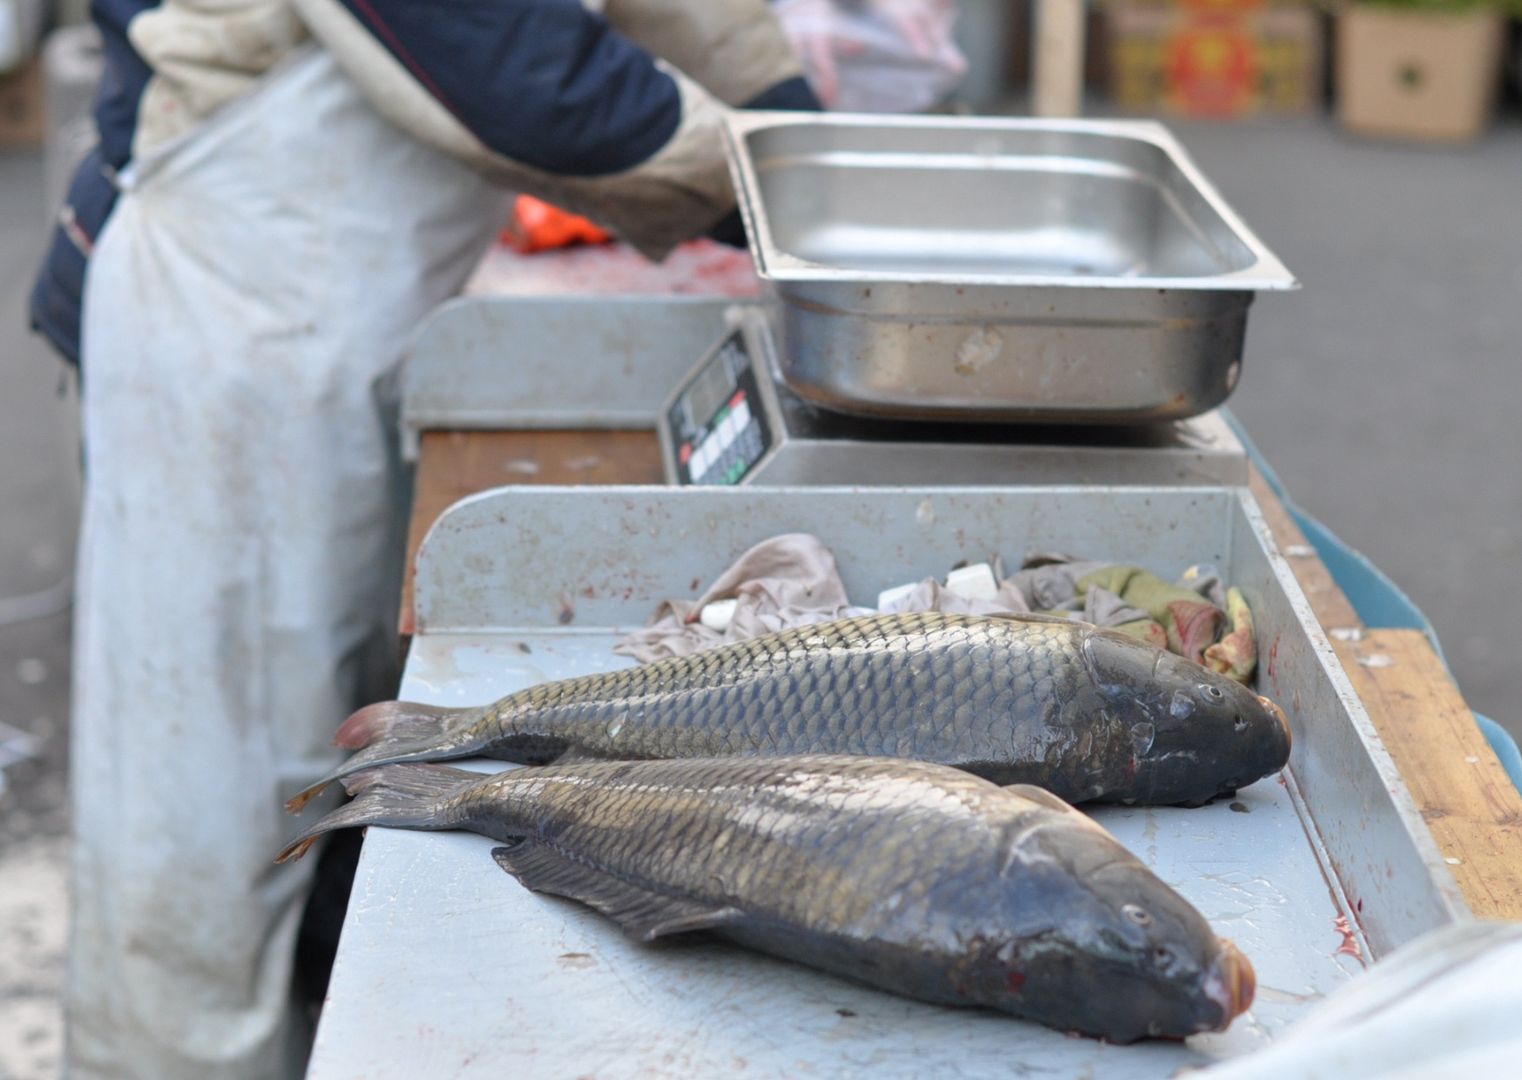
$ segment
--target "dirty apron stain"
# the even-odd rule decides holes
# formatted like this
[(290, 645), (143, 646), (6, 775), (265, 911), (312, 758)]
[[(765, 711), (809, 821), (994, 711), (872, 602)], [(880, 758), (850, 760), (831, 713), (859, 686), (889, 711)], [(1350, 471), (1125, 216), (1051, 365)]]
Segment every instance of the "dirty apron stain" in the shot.
[(308, 1039), (288, 1007), (294, 937), (310, 874), (274, 873), (270, 860), (294, 828), (280, 804), (338, 760), (327, 739), (350, 709), (390, 690), (406, 489), (395, 446), (395, 373), (406, 336), (427, 311), (458, 290), (501, 218), (502, 198), (465, 167), (405, 136), (377, 116), (326, 53), (307, 47), (288, 58), (251, 93), (133, 169), (91, 261), (84, 304), (84, 425), (87, 480), (79, 566), (72, 743), (75, 899), (68, 999), (71, 1076), (225, 1078), (280, 1076), (299, 1070)]

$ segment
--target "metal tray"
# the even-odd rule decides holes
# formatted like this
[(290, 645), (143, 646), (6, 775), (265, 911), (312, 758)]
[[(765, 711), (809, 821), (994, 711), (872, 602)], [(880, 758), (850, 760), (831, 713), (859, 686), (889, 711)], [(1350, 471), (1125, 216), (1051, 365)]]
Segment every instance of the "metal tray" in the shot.
[[(1194, 810), (1101, 808), (1094, 815), (1244, 949), (1258, 970), (1259, 1000), (1226, 1034), (1116, 1048), (991, 1014), (918, 1004), (713, 941), (655, 949), (629, 942), (612, 923), (574, 904), (528, 893), (496, 869), (480, 836), (373, 830), (367, 835), (312, 1062), (311, 1077), (515, 1076), (858, 1076), (1008, 1076), (1010, 1071), (1151, 1079), (1259, 1047), (1375, 957), (1423, 932), (1469, 914), (1451, 876), (1246, 491), (1217, 488), (808, 489), (505, 488), (463, 500), (440, 520), (423, 544), (417, 567), (417, 628), (401, 694), (437, 704), (479, 703), (537, 681), (627, 664), (609, 651), (621, 628), (639, 624), (662, 597), (693, 595), (754, 541), (783, 531), (812, 530), (834, 549), (849, 593), (860, 598), (966, 559), (1052, 548), (1139, 562), (1166, 575), (1211, 560), (1248, 594), (1262, 638), (1263, 687), (1287, 708), (1296, 734), (1290, 771), (1242, 790), (1237, 799)], [(1343, 918), (1357, 955), (1344, 951)]]
[(725, 120), (731, 167), (757, 267), (775, 302), (785, 378), (801, 396), (839, 412), (912, 418), (960, 415), (1005, 420), (1130, 423), (1196, 416), (1226, 399), (1238, 379), (1248, 305), (1257, 291), (1295, 288), (1294, 278), (1233, 213), (1165, 128), (1153, 122), (821, 115), (739, 112)]

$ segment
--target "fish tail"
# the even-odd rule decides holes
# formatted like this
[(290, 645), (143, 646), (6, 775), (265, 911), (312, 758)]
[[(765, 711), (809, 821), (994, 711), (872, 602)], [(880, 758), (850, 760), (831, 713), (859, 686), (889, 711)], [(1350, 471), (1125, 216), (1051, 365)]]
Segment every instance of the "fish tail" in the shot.
[(445, 729), (446, 721), (468, 713), (478, 713), (479, 709), (459, 709), (396, 701), (383, 701), (362, 708), (351, 715), (338, 729), (333, 740), (335, 746), (352, 750), (363, 749), (382, 739), (401, 739), (414, 740), (436, 734)]
[(462, 786), (482, 780), (481, 774), (439, 765), (415, 764), (389, 766), (365, 770), (349, 776), (344, 785), (353, 798), (351, 802), (331, 812), (301, 832), (276, 858), (277, 864), (298, 859), (323, 835), (344, 828), (370, 825), (425, 830), (453, 829), (453, 821), (439, 812), (441, 800)]
[(481, 749), (484, 741), (473, 730), (484, 711), (479, 708), (457, 709), (403, 702), (387, 701), (366, 707), (353, 714), (339, 729), (334, 739), (335, 745), (357, 750), (345, 763), (303, 790), (287, 802), (286, 809), (292, 813), (298, 813), (329, 784), (366, 769), (384, 765), (465, 757)]

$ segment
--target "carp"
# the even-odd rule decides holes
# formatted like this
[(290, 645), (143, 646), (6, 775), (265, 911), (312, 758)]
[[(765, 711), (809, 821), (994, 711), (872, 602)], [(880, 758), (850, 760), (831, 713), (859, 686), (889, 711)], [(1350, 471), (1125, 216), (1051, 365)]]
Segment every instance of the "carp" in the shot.
[(287, 803), (294, 813), (332, 781), (376, 765), (484, 756), (519, 763), (827, 753), (908, 758), (958, 767), (999, 783), (1034, 783), (1071, 802), (1097, 801), (1162, 805), (1205, 803), (1284, 767), (1292, 743), (1288, 723), (1279, 706), (1223, 676), (1150, 644), (1082, 622), (1041, 615), (978, 616), (930, 612), (860, 617), (802, 626), (647, 665), (534, 685), (489, 705), (455, 709), (401, 702), (381, 702), (358, 711), (340, 727), (334, 742), (358, 753)]
[(280, 861), (299, 856), (321, 835), (350, 825), (474, 831), (505, 844), (491, 852), (501, 867), (533, 891), (575, 899), (610, 917), (640, 942), (702, 929), (748, 947), (906, 996), (943, 1005), (985, 1006), (1057, 1028), (1121, 1042), (1222, 1030), (1251, 1003), (1255, 984), (1251, 963), (1229, 942), (1217, 937), (1197, 910), (1147, 869), (1104, 829), (1048, 792), (1029, 786), (1002, 787), (953, 768), (899, 759), (827, 756), (585, 763), (511, 769), (492, 777), (439, 765), (388, 765), (348, 779), (354, 800), (309, 827), (281, 854)]

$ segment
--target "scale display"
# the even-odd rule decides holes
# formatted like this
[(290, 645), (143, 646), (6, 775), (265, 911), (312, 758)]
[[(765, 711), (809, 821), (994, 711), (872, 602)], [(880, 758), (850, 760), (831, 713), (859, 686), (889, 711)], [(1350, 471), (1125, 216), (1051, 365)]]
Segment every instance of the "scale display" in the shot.
[(730, 335), (707, 362), (693, 374), (671, 404), (667, 417), (680, 483), (698, 485), (732, 485), (741, 482), (771, 446), (771, 438), (755, 403), (759, 401), (756, 368), (739, 329)]

